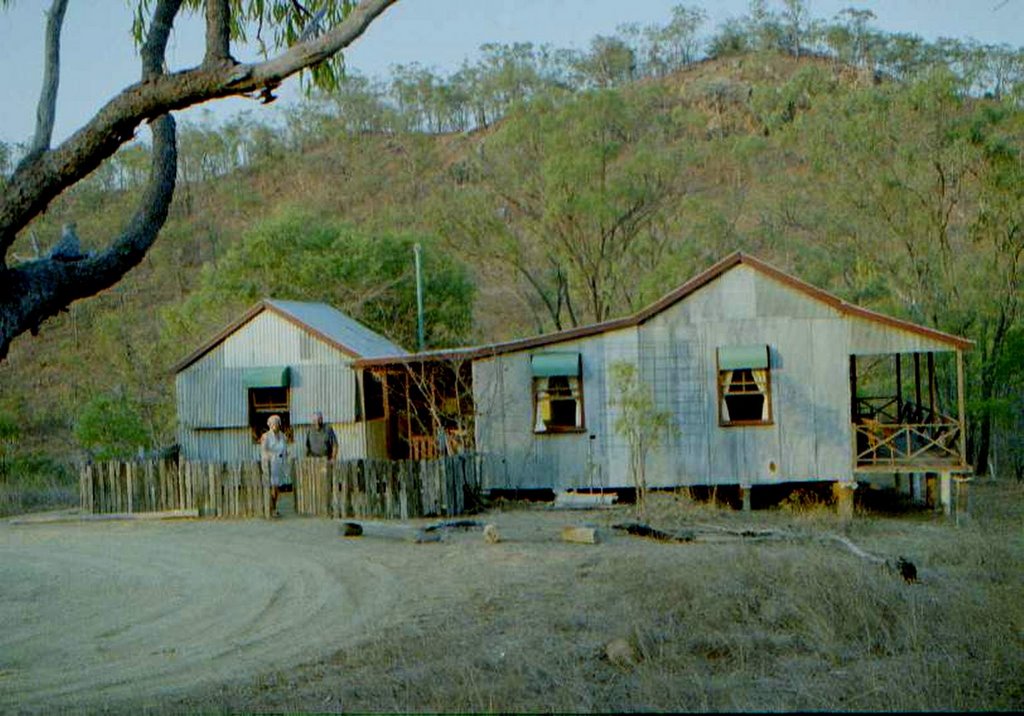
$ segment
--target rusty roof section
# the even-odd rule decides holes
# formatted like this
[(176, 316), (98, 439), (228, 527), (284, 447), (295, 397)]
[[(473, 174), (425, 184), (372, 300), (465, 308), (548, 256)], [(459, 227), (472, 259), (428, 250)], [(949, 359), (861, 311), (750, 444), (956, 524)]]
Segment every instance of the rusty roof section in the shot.
[(336, 309), (327, 304), (317, 303), (263, 299), (249, 309), (241, 316), (172, 367), (172, 372), (177, 373), (192, 365), (238, 330), (264, 311), (270, 311), (355, 360), (361, 357), (400, 357), (404, 352), (402, 348)]
[(536, 336), (483, 346), (363, 359), (354, 362), (356, 367), (371, 367), (435, 361), (469, 360), (483, 358), (587, 337), (620, 329), (638, 326), (715, 280), (732, 268), (744, 264), (846, 315), (858, 317), (929, 338), (962, 350), (969, 350), (973, 345), (973, 341), (908, 321), (892, 317), (850, 303), (826, 291), (793, 276), (751, 255), (738, 251), (729, 255), (648, 306), (629, 316), (589, 325)]

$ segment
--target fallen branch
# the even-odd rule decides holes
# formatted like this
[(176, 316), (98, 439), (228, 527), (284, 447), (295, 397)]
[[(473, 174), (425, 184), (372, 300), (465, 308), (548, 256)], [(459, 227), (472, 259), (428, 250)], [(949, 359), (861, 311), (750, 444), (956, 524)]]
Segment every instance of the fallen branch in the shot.
[(793, 532), (765, 529), (733, 529), (717, 525), (699, 524), (687, 529), (668, 533), (645, 524), (632, 522), (613, 525), (613, 529), (623, 531), (631, 535), (662, 541), (681, 542), (733, 540), (785, 540), (796, 541), (814, 538), (837, 543), (857, 557), (873, 564), (883, 566), (897, 573), (910, 584), (917, 581), (917, 568), (912, 562), (901, 556), (894, 560), (885, 558), (866, 551), (844, 536), (830, 533), (816, 536), (801, 535)]
[(899, 573), (902, 578), (909, 583), (917, 582), (917, 568), (913, 563), (901, 556), (891, 560), (872, 554), (859, 547), (847, 538), (836, 534), (829, 534), (825, 536), (848, 549), (852, 554), (875, 564), (884, 566), (893, 571)]
[(551, 508), (558, 510), (590, 509), (605, 508), (613, 506), (617, 500), (617, 496), (613, 493), (581, 493), (559, 492)]
[(612, 525), (612, 529), (623, 531), (631, 535), (653, 539), (658, 541), (677, 542), (694, 542), (695, 534), (689, 531), (682, 531), (671, 533), (656, 529), (648, 525), (641, 523), (632, 522)]
[(484, 528), (484, 523), (476, 520), (462, 519), (460, 520), (449, 520), (429, 525), (422, 530), (425, 532), (432, 532), (440, 530), (462, 530), (460, 531), (481, 530)]
[(339, 531), (343, 537), (363, 537), (391, 539), (416, 543), (437, 542), (443, 540), (441, 531), (428, 532), (412, 525), (398, 523), (360, 522), (343, 521), (339, 527)]
[(9, 524), (42, 524), (62, 522), (119, 521), (139, 521), (198, 518), (200, 512), (196, 509), (174, 510), (151, 512), (96, 514), (74, 514), (42, 515), (28, 516), (11, 520)]

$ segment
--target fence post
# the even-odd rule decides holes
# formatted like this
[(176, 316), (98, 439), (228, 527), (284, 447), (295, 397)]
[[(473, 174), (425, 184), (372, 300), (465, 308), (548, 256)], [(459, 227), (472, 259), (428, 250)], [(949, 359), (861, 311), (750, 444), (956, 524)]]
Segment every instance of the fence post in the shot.
[(270, 519), (270, 469), (263, 470), (263, 463), (260, 463), (260, 473), (259, 484), (263, 499), (263, 519)]
[(345, 517), (349, 517), (353, 515), (352, 511), (351, 500), (352, 482), (353, 474), (358, 470), (359, 462), (346, 463), (342, 478), (342, 495), (341, 512), (340, 516)]
[(134, 481), (135, 464), (130, 462), (126, 464), (126, 486), (127, 508), (128, 514), (132, 514), (134, 506), (133, 494), (134, 488)]
[(87, 464), (86, 463), (80, 473), (80, 510), (84, 512), (88, 511), (88, 501), (87, 496), (91, 493), (90, 484), (91, 465)]

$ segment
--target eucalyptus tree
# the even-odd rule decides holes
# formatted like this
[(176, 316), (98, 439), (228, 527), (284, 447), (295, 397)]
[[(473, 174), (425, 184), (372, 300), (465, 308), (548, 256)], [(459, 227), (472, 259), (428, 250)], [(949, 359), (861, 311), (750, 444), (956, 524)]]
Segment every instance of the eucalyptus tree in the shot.
[(440, 198), (434, 216), (439, 232), (488, 272), (502, 267), (525, 292), (526, 304), (539, 307), (538, 329), (565, 328), (607, 319), (619, 312), (635, 308), (642, 299), (638, 278), (653, 268), (667, 238), (657, 229), (674, 202), (687, 192), (685, 170), (693, 150), (675, 137), (673, 121), (651, 122), (651, 118), (667, 100), (664, 87), (653, 86), (625, 95), (623, 90), (592, 90), (567, 98), (540, 97), (514, 110), (495, 133), (485, 140), (453, 189)]
[[(975, 349), (968, 354), (972, 422), (969, 449), (975, 469), (984, 474), (988, 463), (994, 412), (1007, 397), (1006, 388), (1023, 373), (1019, 354), (1008, 360), (1014, 337), (1024, 326), (1024, 149), (1021, 139), (1024, 114), (1010, 102), (973, 101), (966, 97), (965, 83), (948, 71), (938, 71), (910, 86), (882, 86), (842, 95), (806, 114), (799, 127), (807, 145), (813, 148), (813, 165), (829, 178), (822, 200), (828, 204), (832, 222), (825, 239), (835, 255), (853, 255), (875, 275), (884, 279), (889, 305), (881, 306), (917, 321), (976, 340)], [(1007, 375), (1008, 365), (1016, 365), (1017, 377)]]
[[(165, 223), (175, 188), (177, 161), (176, 127), (171, 113), (209, 100), (242, 95), (273, 101), (275, 88), (288, 77), (307, 71), (313, 84), (329, 87), (336, 82), (341, 65), (340, 51), (358, 38), (396, 0), (325, 0), (306, 9), (298, 0), (134, 0), (133, 37), (139, 48), (141, 79), (123, 88), (75, 133), (57, 146), (51, 146), (59, 85), (61, 34), (68, 0), (53, 0), (46, 17), (43, 83), (33, 138), (0, 192), (0, 360), (6, 356), (12, 340), (79, 300), (111, 286), (144, 257)], [(119, 234), (102, 241), (100, 250), (75, 256), (47, 256), (13, 265), (7, 259), (18, 235), (64, 191), (76, 185), (133, 138), (142, 124), (148, 122), (152, 136), (149, 176), (137, 208)], [(175, 25), (185, 13), (201, 13), (205, 21), (205, 54), (197, 66), (171, 72), (166, 69), (166, 47)], [(231, 53), (234, 44), (257, 40), (264, 49), (262, 59), (251, 63), (238, 62)], [(15, 0), (0, 0), (2, 8)]]

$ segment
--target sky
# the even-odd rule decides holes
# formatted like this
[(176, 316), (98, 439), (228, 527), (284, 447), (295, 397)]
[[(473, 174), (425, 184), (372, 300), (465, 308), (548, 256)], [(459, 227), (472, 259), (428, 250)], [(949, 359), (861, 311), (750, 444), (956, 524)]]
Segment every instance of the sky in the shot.
[[(614, 33), (618, 26), (634, 21), (642, 25), (667, 22), (673, 5), (701, 6), (710, 18), (703, 31), (709, 35), (724, 19), (745, 14), (749, 0), (399, 0), (345, 53), (347, 66), (367, 75), (385, 77), (392, 65), (416, 62), (443, 72), (454, 70), (486, 42), (529, 42), (583, 50), (595, 35)], [(70, 0), (62, 38), (62, 68), (54, 140), (58, 143), (86, 122), (109, 98), (139, 77), (139, 64), (129, 33), (133, 0)], [(886, 31), (915, 33), (929, 40), (948, 37), (1015, 46), (1024, 45), (1024, 0), (807, 0), (810, 11), (815, 18), (830, 19), (849, 5), (876, 13), (875, 27)], [(0, 98), (0, 142), (26, 142), (32, 134), (41, 78), (44, 14), (50, 0), (15, 0), (12, 7), (0, 11), (0, 66), (5, 80)], [(199, 17), (178, 24), (169, 46), (168, 66), (178, 70), (198, 63), (202, 56), (203, 33)], [(230, 98), (206, 104), (218, 120), (243, 110), (266, 114), (268, 109), (251, 100)], [(297, 78), (282, 85), (279, 104), (287, 104), (300, 96)], [(240, 47), (234, 54), (244, 60), (258, 59), (252, 52)], [(179, 118), (198, 120), (200, 109), (179, 113)], [(781, 0), (769, 0), (769, 6), (779, 10)]]

